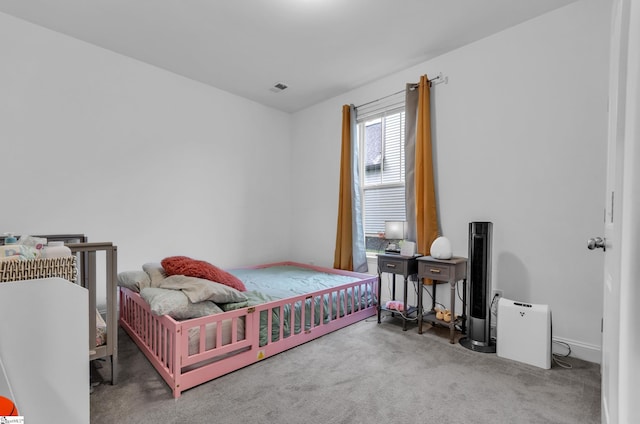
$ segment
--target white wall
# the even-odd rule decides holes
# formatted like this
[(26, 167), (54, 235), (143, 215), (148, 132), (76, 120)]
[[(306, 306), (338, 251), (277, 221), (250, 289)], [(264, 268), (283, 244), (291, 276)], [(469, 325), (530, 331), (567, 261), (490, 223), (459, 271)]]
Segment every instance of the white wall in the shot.
[[(432, 88), (432, 119), (440, 221), (443, 234), (451, 240), (456, 255), (467, 256), (468, 222), (490, 220), (494, 222), (492, 287), (503, 290), (506, 298), (551, 305), (554, 338), (572, 343), (574, 355), (596, 362), (600, 362), (603, 262), (602, 255), (586, 250), (586, 239), (602, 233), (606, 146), (608, 59), (610, 4), (605, 0), (585, 0), (571, 5), (297, 113), (293, 122), (293, 191), (298, 193), (293, 204), (292, 243), (295, 259), (329, 266), (333, 262), (339, 174), (341, 104), (361, 104), (403, 89), (406, 82), (416, 82), (423, 73), (432, 77), (441, 71), (450, 81)], [(447, 303), (447, 290), (442, 288), (437, 299)]]
[(168, 255), (187, 255), (227, 267), (289, 258), (290, 182), (290, 115), (264, 106), (0, 13), (0, 153), (3, 178), (0, 231), (22, 234), (85, 233), (91, 241), (110, 241), (118, 246), (119, 270), (138, 269), (144, 262), (159, 261)]

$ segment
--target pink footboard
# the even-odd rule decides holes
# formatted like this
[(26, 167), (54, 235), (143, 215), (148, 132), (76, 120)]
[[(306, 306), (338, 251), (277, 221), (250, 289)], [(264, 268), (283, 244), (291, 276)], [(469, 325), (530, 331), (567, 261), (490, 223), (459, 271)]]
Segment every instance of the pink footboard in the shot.
[(167, 316), (157, 316), (151, 313), (149, 306), (138, 294), (125, 288), (120, 287), (120, 324), (139, 347), (173, 391), (174, 397), (179, 397), (183, 391), (311, 340), (376, 314), (377, 284), (376, 276), (286, 262), (275, 264), (262, 265), (256, 268), (278, 265), (292, 265), (332, 273), (357, 276), (362, 279), (347, 284), (303, 295), (205, 317), (181, 321), (177, 321)]

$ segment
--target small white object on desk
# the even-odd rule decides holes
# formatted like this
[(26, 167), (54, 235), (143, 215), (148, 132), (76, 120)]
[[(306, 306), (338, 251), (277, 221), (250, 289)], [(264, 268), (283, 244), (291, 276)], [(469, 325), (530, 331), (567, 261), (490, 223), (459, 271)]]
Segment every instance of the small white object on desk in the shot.
[(416, 246), (415, 242), (404, 240), (401, 245), (400, 255), (403, 256), (414, 256), (416, 252)]
[(448, 238), (442, 236), (435, 239), (430, 248), (430, 256), (436, 259), (452, 259), (452, 248), (451, 243)]

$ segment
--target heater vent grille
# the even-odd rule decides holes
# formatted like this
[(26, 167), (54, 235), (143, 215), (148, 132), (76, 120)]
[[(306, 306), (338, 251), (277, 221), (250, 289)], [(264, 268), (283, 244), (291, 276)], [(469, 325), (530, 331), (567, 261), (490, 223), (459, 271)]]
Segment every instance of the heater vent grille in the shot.
[(279, 82), (275, 84), (274, 85), (274, 86), (270, 88), (270, 91), (278, 93), (279, 92), (281, 92), (288, 88), (288, 87), (286, 84)]

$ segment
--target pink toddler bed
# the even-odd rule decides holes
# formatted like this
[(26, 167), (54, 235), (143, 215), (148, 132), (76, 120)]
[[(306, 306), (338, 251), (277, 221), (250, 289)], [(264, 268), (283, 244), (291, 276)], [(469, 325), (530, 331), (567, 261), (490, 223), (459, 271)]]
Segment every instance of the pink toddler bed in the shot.
[[(187, 303), (190, 308), (196, 306), (207, 311), (197, 318), (180, 319), (181, 315), (158, 315), (164, 311), (153, 302), (152, 296), (163, 297), (162, 289), (145, 288), (139, 293), (129, 284), (120, 284), (120, 324), (138, 346), (172, 390), (176, 399), (183, 391), (301, 344), (376, 314), (377, 276), (290, 262), (282, 262), (228, 271), (247, 284), (246, 300), (230, 299), (224, 303), (209, 302)], [(167, 287), (167, 280), (160, 280), (159, 286)], [(153, 271), (146, 270), (154, 280)]]

